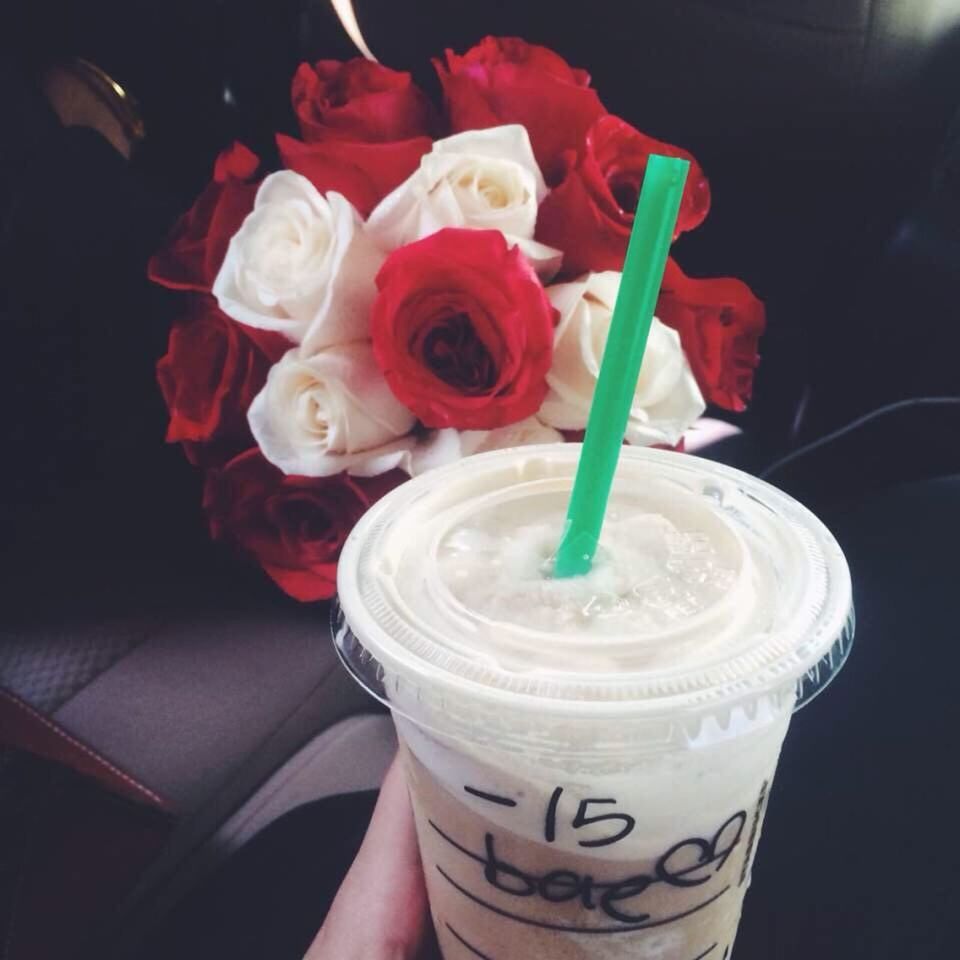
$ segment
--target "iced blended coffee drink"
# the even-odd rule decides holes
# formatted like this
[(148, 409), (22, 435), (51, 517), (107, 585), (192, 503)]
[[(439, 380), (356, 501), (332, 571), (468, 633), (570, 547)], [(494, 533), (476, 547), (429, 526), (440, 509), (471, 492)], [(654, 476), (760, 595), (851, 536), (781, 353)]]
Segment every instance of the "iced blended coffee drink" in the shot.
[(738, 471), (676, 453), (624, 448), (597, 555), (589, 575), (552, 579), (551, 564), (563, 524), (580, 447), (573, 444), (502, 451), (476, 457), (413, 480), (377, 504), (357, 526), (341, 557), (337, 645), (349, 670), (393, 711), (405, 760), (433, 917), (445, 960), (725, 960), (729, 958), (783, 738), (795, 707), (827, 682), (850, 648), (852, 616), (849, 573), (839, 548), (819, 520), (787, 496)]

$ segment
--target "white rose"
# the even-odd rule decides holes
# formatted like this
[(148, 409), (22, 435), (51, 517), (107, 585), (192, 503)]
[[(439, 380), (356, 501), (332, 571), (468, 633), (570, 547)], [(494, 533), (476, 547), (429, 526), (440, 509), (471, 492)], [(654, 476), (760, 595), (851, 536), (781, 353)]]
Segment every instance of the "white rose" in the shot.
[(376, 293), (374, 278), (384, 256), (365, 234), (358, 212), (343, 196), (332, 191), (323, 197), (308, 179), (288, 170), (268, 175), (257, 192), (254, 207), (232, 239), (212, 289), (222, 310), (236, 320), (254, 327), (281, 332), (295, 342), (304, 344), (310, 352), (327, 346), (366, 338), (369, 327), (369, 310)]
[[(560, 430), (581, 430), (586, 426), (621, 278), (621, 273), (610, 271), (588, 275), (579, 281), (547, 287), (548, 297), (561, 315), (555, 334), (553, 363), (547, 377), (550, 390), (537, 416), (546, 423)], [(674, 445), (705, 408), (704, 401), (681, 346), (678, 334), (654, 318), (636, 387), (626, 433), (628, 443), (643, 445), (658, 443)]]
[(542, 277), (552, 277), (559, 268), (563, 252), (533, 241), (538, 207), (548, 191), (532, 150), (526, 129), (520, 125), (508, 125), (482, 130), (465, 132), (435, 142), (431, 152), (422, 157), (419, 169), (384, 199), (371, 213), (367, 223), (367, 231), (386, 252), (448, 227), (500, 230), (511, 245), (517, 245)]
[(286, 474), (306, 476), (328, 476), (342, 471), (361, 476), (371, 476), (390, 470), (404, 462), (415, 441), (408, 435), (415, 423), (414, 415), (393, 396), (375, 361), (370, 343), (357, 342), (324, 349), (311, 356), (305, 356), (297, 349), (290, 350), (270, 369), (264, 389), (255, 397), (247, 414), (252, 433), (265, 457)]
[(538, 444), (563, 442), (563, 436), (556, 430), (546, 425), (534, 416), (519, 422), (488, 431), (460, 431), (453, 429), (442, 429), (431, 432), (412, 449), (404, 464), (404, 468), (414, 476), (474, 454), (505, 448)]

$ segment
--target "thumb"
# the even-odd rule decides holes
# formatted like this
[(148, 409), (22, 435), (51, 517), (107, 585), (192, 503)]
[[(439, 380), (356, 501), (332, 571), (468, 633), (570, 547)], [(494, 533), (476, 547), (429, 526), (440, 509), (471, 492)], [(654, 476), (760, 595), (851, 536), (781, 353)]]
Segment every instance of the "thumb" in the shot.
[(320, 932), (306, 955), (305, 960), (418, 960), (430, 927), (426, 893), (407, 788), (399, 761), (395, 759), (384, 781), (370, 825), (358, 854), (343, 882)]

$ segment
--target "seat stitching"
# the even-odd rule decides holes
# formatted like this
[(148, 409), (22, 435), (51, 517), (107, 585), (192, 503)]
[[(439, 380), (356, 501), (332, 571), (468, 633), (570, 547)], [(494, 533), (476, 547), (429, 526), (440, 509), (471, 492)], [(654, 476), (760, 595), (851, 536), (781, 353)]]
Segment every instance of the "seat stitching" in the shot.
[(0, 691), (0, 695), (38, 721), (56, 735), (66, 741), (98, 764), (104, 767), (136, 791), (148, 798), (155, 804), (161, 807), (166, 807), (165, 802), (160, 796), (112, 763), (104, 757), (60, 727), (30, 705), (12, 695), (7, 691)]

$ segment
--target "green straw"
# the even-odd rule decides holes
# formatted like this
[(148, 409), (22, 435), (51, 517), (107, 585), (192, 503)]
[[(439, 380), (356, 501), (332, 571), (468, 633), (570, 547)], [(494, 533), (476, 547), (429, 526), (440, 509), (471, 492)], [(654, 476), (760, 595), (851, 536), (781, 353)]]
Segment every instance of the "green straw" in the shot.
[(553, 575), (559, 579), (589, 573), (599, 538), (657, 300), (674, 231), (689, 164), (686, 160), (653, 155), (649, 156), (625, 260), (622, 278), (599, 374), (569, 505), (565, 529), (555, 557)]

